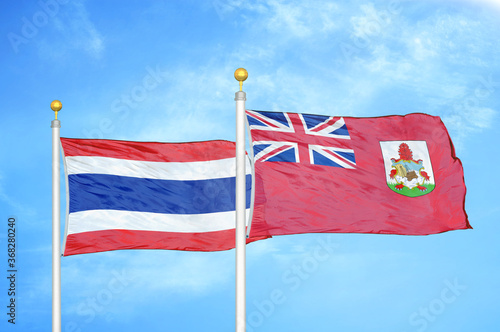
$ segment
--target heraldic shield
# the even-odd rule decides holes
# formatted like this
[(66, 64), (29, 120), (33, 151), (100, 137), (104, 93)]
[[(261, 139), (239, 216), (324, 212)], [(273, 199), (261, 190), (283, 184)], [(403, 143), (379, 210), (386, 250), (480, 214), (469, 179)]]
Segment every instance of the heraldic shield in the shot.
[(425, 141), (386, 141), (380, 143), (384, 162), (386, 179), (388, 187), (395, 192), (402, 195), (410, 197), (416, 197), (428, 194), (435, 188), (435, 181), (427, 145)]

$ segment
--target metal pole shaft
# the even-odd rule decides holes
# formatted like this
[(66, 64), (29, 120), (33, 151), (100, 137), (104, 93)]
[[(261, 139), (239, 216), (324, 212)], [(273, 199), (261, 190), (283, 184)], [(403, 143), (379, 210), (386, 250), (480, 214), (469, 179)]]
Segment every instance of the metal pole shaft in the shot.
[(246, 209), (246, 193), (245, 150), (245, 109), (246, 93), (242, 91), (238, 91), (235, 95), (236, 107), (236, 332), (245, 332), (246, 328), (246, 236), (245, 217)]
[(52, 129), (52, 332), (61, 332), (61, 276), (60, 231), (60, 158), (60, 121), (56, 119), (52, 121), (51, 127)]

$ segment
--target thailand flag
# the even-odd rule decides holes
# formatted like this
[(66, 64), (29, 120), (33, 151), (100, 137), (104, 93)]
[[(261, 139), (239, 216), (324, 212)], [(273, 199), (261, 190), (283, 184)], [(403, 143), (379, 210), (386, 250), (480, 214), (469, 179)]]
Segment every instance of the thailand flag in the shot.
[[(200, 251), (228, 250), (235, 247), (235, 143), (227, 141), (214, 141), (183, 143), (134, 142), (126, 141), (77, 139), (61, 138), (67, 179), (67, 193), (68, 205), (64, 255), (70, 255), (124, 249), (166, 249)], [(250, 207), (251, 177), (249, 164), (247, 170), (247, 215)]]

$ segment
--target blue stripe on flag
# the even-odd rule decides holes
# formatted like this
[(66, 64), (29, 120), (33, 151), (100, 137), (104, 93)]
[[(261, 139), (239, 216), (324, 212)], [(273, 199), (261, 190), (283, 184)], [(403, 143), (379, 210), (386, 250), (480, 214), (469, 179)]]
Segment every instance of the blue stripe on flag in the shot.
[(256, 126), (268, 126), (265, 123), (250, 116), (247, 116), (250, 127), (251, 126), (255, 125)]
[(330, 118), (329, 116), (316, 115), (306, 114), (302, 114), (302, 116), (305, 122), (308, 129), (309, 129), (313, 128), (319, 124), (324, 122)]
[(296, 157), (295, 150), (294, 148), (290, 148), (290, 149), (284, 151), (266, 160), (266, 161), (273, 162), (297, 162)]
[(346, 125), (344, 124), (343, 126), (331, 132), (330, 134), (340, 135), (349, 136), (348, 130)]
[(288, 121), (285, 115), (285, 113), (281, 112), (258, 112), (258, 113), (276, 121), (289, 128), (290, 128)]
[(353, 152), (348, 152), (336, 151), (337, 154), (354, 163), (355, 163), (355, 156)]
[(253, 146), (254, 150), (254, 156), (261, 152), (262, 151), (272, 145), (270, 144), (256, 144)]
[[(80, 211), (105, 209), (114, 210), (122, 210), (174, 214), (196, 214), (235, 211), (235, 177), (204, 180), (195, 180), (183, 181), (140, 178), (101, 174), (74, 174), (68, 176), (70, 194), (69, 213)], [(246, 199), (246, 207), (250, 208), (251, 182), (251, 175), (246, 175), (247, 192)]]
[(320, 165), (336, 167), (343, 167), (337, 163), (336, 163), (331, 159), (324, 156), (316, 151), (313, 151), (314, 164), (316, 165)]

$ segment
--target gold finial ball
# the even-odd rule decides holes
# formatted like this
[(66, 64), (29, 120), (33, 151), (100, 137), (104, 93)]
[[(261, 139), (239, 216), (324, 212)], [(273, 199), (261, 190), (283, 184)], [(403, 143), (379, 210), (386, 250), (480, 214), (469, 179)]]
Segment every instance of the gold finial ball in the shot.
[(51, 102), (50, 106), (53, 111), (56, 112), (60, 111), (62, 108), (62, 104), (59, 100), (55, 100)]
[(248, 71), (243, 68), (239, 68), (235, 71), (234, 76), (237, 81), (242, 82), (246, 80), (248, 76)]

